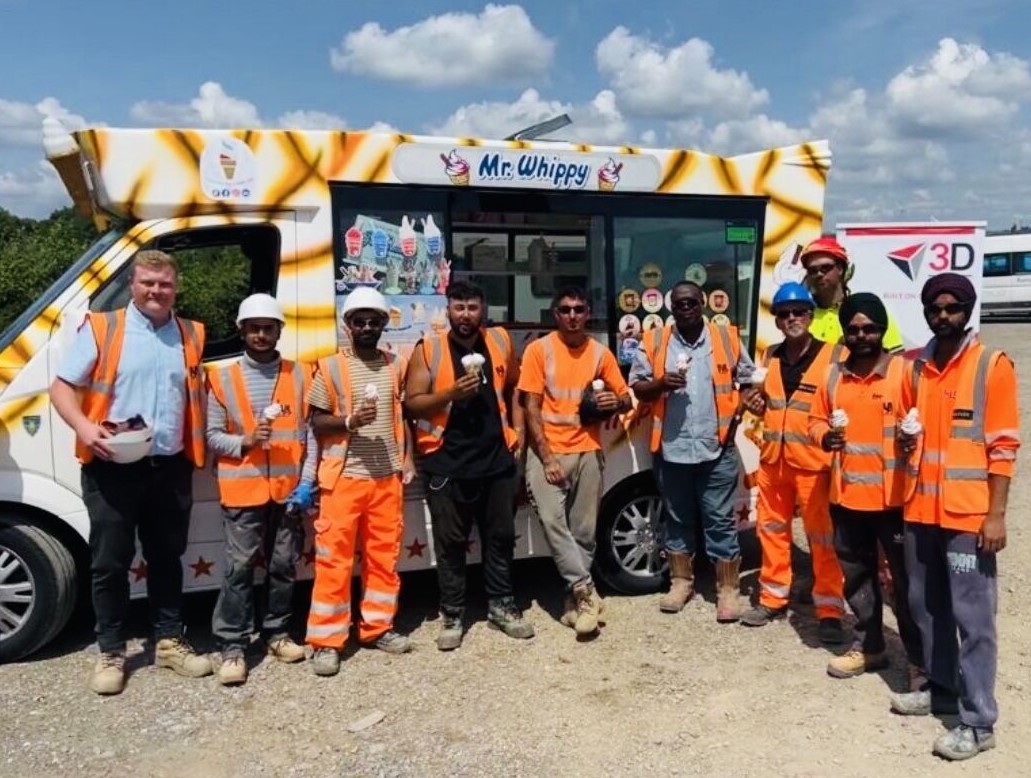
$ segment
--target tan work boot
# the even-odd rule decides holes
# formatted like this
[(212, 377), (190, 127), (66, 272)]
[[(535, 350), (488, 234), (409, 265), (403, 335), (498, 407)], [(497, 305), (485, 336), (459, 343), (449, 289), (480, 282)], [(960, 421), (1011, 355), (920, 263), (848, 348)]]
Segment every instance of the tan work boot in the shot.
[(832, 677), (842, 679), (855, 677), (865, 673), (885, 668), (890, 664), (886, 653), (882, 652), (875, 654), (864, 654), (861, 650), (853, 649), (842, 655), (833, 658), (828, 662), (827, 673)]
[(584, 636), (596, 633), (599, 628), (599, 617), (602, 606), (600, 599), (597, 595), (591, 582), (584, 582), (574, 585), (573, 592), (576, 608), (576, 618), (574, 626), (577, 635)]
[(112, 695), (121, 693), (125, 686), (125, 663), (126, 659), (124, 650), (113, 652), (102, 652), (95, 665), (90, 681), (90, 689), (98, 695)]
[(659, 606), (660, 611), (666, 613), (679, 613), (694, 594), (694, 579), (693, 562), (694, 556), (689, 554), (668, 552), (671, 581), (669, 592), (660, 599)]
[(716, 562), (717, 585), (717, 621), (721, 623), (730, 623), (737, 622), (741, 617), (740, 592), (740, 558), (729, 560), (721, 560)]
[(221, 663), (218, 672), (218, 680), (221, 685), (226, 686), (233, 686), (240, 685), (246, 682), (248, 674), (245, 658), (243, 654), (237, 651), (223, 653)]
[(167, 668), (184, 677), (195, 678), (203, 677), (212, 674), (213, 670), (211, 660), (206, 656), (196, 653), (192, 647), (181, 638), (167, 638), (156, 641), (154, 666)]
[(577, 612), (576, 601), (572, 593), (568, 593), (565, 598), (562, 615), (560, 619), (560, 624), (574, 629), (577, 617)]
[(278, 661), (286, 663), (296, 663), (304, 660), (306, 655), (304, 647), (296, 643), (288, 636), (280, 636), (269, 640), (267, 646), (268, 654), (276, 658)]

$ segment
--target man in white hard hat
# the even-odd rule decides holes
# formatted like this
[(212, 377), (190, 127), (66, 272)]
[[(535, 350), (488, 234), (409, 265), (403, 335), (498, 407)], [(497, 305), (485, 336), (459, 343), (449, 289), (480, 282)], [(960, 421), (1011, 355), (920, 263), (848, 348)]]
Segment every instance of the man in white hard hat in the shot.
[(286, 663), (304, 660), (305, 650), (291, 639), (287, 630), (291, 616), (295, 571), (303, 540), (302, 516), (312, 503), (317, 448), (308, 428), (307, 394), (311, 385), (312, 369), (282, 358), (276, 348), (285, 322), (280, 303), (270, 295), (259, 293), (242, 300), (236, 322), (244, 344), (244, 355), (233, 363), (208, 370), (207, 446), (216, 456), (219, 492), (224, 521), (223, 581), (212, 619), (212, 631), (220, 645), (222, 658), (218, 679), (224, 685), (240, 685), (247, 680), (245, 653), (254, 623), (254, 569), (263, 555), (265, 561), (267, 602), (261, 624), (269, 654)]
[(402, 385), (407, 366), (404, 359), (377, 346), (390, 312), (385, 297), (373, 288), (359, 287), (345, 300), (343, 315), (350, 342), (340, 353), (320, 360), (309, 396), (312, 425), (322, 450), (317, 475), (321, 503), (315, 526), (315, 576), (306, 640), (314, 648), (312, 667), (315, 675), (332, 676), (340, 670), (340, 656), (351, 627), (351, 585), (354, 560), (360, 542), (362, 594), (358, 624), (359, 642), (395, 655), (411, 649), (410, 639), (393, 631), (400, 581), (396, 568), (403, 530), (403, 485), (414, 477), (408, 430), (402, 418)]

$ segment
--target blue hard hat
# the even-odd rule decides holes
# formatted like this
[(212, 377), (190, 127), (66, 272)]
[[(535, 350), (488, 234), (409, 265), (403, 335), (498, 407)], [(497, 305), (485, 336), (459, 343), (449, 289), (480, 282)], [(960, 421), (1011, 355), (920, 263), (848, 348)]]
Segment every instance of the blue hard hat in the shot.
[(807, 288), (801, 284), (796, 282), (786, 282), (779, 287), (773, 298), (772, 305), (773, 309), (782, 304), (793, 302), (802, 303), (815, 309), (815, 302), (811, 294)]

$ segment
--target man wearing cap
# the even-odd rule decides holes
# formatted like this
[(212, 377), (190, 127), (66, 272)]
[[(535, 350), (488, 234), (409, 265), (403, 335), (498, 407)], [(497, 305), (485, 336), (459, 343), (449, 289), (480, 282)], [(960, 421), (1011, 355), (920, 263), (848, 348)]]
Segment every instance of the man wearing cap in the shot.
[(813, 597), (820, 641), (828, 645), (846, 641), (841, 622), (843, 611), (842, 573), (834, 550), (828, 504), (830, 456), (809, 439), (808, 429), (813, 400), (828, 366), (840, 356), (842, 346), (821, 342), (809, 332), (815, 302), (807, 289), (797, 282), (784, 283), (775, 294), (771, 305), (777, 327), (784, 335), (784, 341), (769, 348), (761, 360), (767, 373), (760, 387), (766, 400), (758, 475), (757, 531), (762, 551), (762, 565), (759, 577), (759, 603), (742, 616), (743, 625), (760, 627), (786, 615), (792, 579), (791, 558), (793, 517), (800, 512), (808, 539), (814, 572)]
[[(810, 242), (801, 252), (799, 259), (806, 271), (806, 283), (812, 294), (816, 304), (810, 330), (815, 337), (828, 343), (841, 343), (843, 334), (837, 311), (842, 302), (850, 293), (848, 283), (854, 272), (854, 267), (850, 262), (846, 249), (832, 237), (820, 237)], [(901, 333), (893, 317), (889, 316), (888, 328), (884, 336), (884, 347), (890, 352), (902, 351), (904, 344)]]
[(268, 653), (284, 663), (303, 661), (305, 650), (290, 638), (287, 629), (291, 617), (295, 571), (303, 540), (302, 515), (312, 503), (317, 447), (307, 425), (307, 395), (311, 382), (311, 371), (305, 366), (281, 358), (276, 348), (285, 320), (277, 299), (259, 292), (242, 301), (236, 322), (244, 344), (244, 356), (228, 364), (208, 371), (207, 444), (216, 457), (219, 494), (223, 513), (224, 541), (223, 581), (212, 619), (212, 632), (221, 647), (220, 684), (237, 685), (247, 681), (245, 653), (254, 623), (254, 570), (261, 554), (265, 558), (267, 605), (262, 622)]
[(808, 426), (813, 442), (833, 455), (830, 491), (830, 513), (834, 528), (834, 545), (845, 577), (845, 595), (856, 618), (855, 635), (851, 649), (830, 661), (826, 670), (832, 678), (849, 678), (889, 666), (883, 628), (883, 596), (878, 577), (878, 547), (882, 548), (894, 581), (894, 606), (899, 631), (909, 664), (910, 688), (917, 689), (925, 683), (920, 635), (909, 611), (902, 536), (902, 503), (905, 461), (896, 450), (897, 426), (900, 418), (904, 358), (887, 354), (882, 341), (887, 327), (887, 313), (881, 300), (871, 293), (856, 293), (843, 300), (839, 313), (848, 352), (846, 360), (836, 359), (821, 375)]
[[(132, 299), (125, 309), (91, 313), (83, 324), (49, 391), (54, 409), (76, 433), (76, 454), (82, 464), (82, 493), (90, 523), (91, 582), (99, 655), (89, 686), (98, 695), (118, 694), (125, 688), (125, 629), (129, 600), (128, 576), (138, 538), (142, 549), (155, 643), (154, 664), (186, 677), (201, 677), (213, 672), (209, 658), (197, 654), (183, 638), (181, 557), (186, 549), (191, 508), (193, 468), (204, 466), (203, 324), (177, 317), (173, 312), (178, 284), (178, 267), (173, 257), (161, 251), (143, 250), (132, 259), (129, 284)], [(116, 444), (101, 422), (126, 420), (141, 415), (154, 433), (149, 455), (127, 464), (114, 462)]]
[(377, 346), (390, 312), (383, 294), (368, 287), (359, 287), (347, 296), (342, 313), (350, 344), (337, 354), (321, 359), (309, 395), (311, 422), (321, 447), (317, 476), (320, 493), (319, 515), (315, 523), (315, 576), (306, 640), (314, 649), (312, 664), (315, 675), (332, 676), (340, 670), (340, 656), (351, 626), (351, 576), (360, 542), (362, 594), (358, 635), (360, 643), (397, 655), (411, 650), (410, 639), (393, 630), (400, 580), (396, 568), (403, 530), (403, 485), (414, 476), (406, 424), (402, 421), (402, 387), (407, 365), (404, 359)]
[(923, 715), (954, 710), (958, 695), (960, 724), (936, 740), (934, 753), (951, 760), (967, 759), (995, 746), (994, 728), (998, 715), (995, 691), (997, 656), (997, 555), (1007, 544), (1005, 512), (1019, 441), (1018, 396), (1014, 364), (1003, 352), (985, 348), (969, 325), (976, 302), (976, 293), (969, 279), (954, 273), (941, 273), (928, 280), (921, 293), (925, 319), (934, 336), (913, 363), (903, 383), (903, 406), (908, 415), (915, 408), (915, 424), (900, 434), (900, 445), (908, 452), (905, 506), (905, 559), (910, 578), (909, 603), (921, 633), (929, 684), (922, 690), (892, 696), (892, 709), (901, 714)]

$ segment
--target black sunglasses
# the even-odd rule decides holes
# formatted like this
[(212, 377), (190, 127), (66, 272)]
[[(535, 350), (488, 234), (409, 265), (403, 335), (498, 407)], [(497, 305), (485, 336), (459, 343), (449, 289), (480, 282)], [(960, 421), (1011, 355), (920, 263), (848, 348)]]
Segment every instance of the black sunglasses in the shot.
[(783, 309), (776, 311), (774, 315), (777, 319), (804, 318), (812, 313), (809, 308), (793, 308), (791, 309)]
[(868, 335), (873, 335), (882, 333), (885, 329), (885, 328), (875, 324), (868, 324), (866, 325), (851, 325), (846, 328), (846, 334), (851, 336)]
[(680, 299), (671, 301), (671, 307), (674, 309), (682, 309), (686, 310), (701, 307), (701, 301), (694, 298), (682, 298)]
[(567, 305), (557, 306), (555, 310), (559, 313), (567, 316), (572, 314), (576, 314), (578, 315), (586, 313), (588, 306), (581, 304), (579, 305)]
[(947, 303), (949, 304), (939, 305), (932, 304), (925, 306), (924, 310), (925, 316), (930, 317), (936, 316), (943, 312), (949, 315), (955, 315), (965, 311), (966, 306), (960, 303)]
[(812, 276), (825, 274), (836, 268), (838, 263), (834, 262), (826, 263), (814, 265), (809, 265), (806, 269), (807, 274)]

